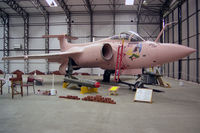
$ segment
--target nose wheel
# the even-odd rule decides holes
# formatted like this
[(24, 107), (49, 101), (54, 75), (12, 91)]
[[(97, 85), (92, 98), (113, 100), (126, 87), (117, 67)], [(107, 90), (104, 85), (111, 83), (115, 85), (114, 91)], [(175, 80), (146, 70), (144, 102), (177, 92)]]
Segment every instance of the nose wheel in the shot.
[(144, 88), (144, 83), (141, 81), (137, 81), (135, 84), (135, 88)]
[(119, 82), (118, 83), (124, 84), (129, 86), (129, 90), (136, 91), (137, 88), (147, 88), (143, 85), (145, 84), (141, 81), (137, 81), (135, 84), (124, 82), (119, 79)]

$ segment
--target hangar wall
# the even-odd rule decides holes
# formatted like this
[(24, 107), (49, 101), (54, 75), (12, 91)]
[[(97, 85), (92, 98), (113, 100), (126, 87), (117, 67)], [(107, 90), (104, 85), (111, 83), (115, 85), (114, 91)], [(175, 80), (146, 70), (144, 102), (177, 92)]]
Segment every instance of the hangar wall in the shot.
[(196, 0), (186, 0), (186, 1), (182, 3), (168, 13), (164, 18), (165, 23), (175, 21), (180, 22), (178, 23), (168, 27), (165, 31), (165, 33), (164, 42), (168, 43), (169, 42), (174, 43), (178, 43), (185, 46), (188, 46), (197, 50), (197, 51), (192, 54), (189, 56), (181, 60), (175, 62), (169, 63), (164, 65), (164, 74), (167, 76), (174, 78), (186, 80), (195, 82), (199, 83), (200, 79), (200, 75), (199, 68), (200, 64), (199, 59), (199, 51), (200, 53), (199, 47), (200, 39), (199, 41), (200, 33), (199, 35), (200, 27), (199, 23), (200, 21), (200, 1)]
[[(94, 14), (93, 19), (93, 37), (97, 40), (107, 37), (112, 36), (115, 31), (115, 34), (118, 34), (123, 31), (127, 31), (131, 30), (137, 32), (137, 14), (116, 14), (115, 19), (115, 30), (113, 28), (113, 14)], [(44, 17), (40, 16), (30, 16), (29, 25), (29, 54), (45, 54), (45, 40), (41, 37), (45, 32)], [(10, 22), (9, 27), (9, 52), (10, 56), (23, 55), (24, 33), (24, 28), (23, 19), (19, 16), (10, 16), (9, 21)], [(73, 36), (79, 37), (80, 39), (72, 41), (72, 43), (81, 43), (90, 41), (90, 16), (85, 14), (77, 15), (78, 14), (70, 16), (72, 17), (72, 23), (71, 32)], [(66, 16), (63, 14), (59, 15), (50, 15), (49, 20), (49, 34), (60, 34), (67, 33), (67, 29)], [(45, 60), (29, 60), (29, 72), (34, 71), (36, 69), (46, 73)], [(12, 72), (18, 69), (24, 72), (24, 61), (10, 61), (9, 66), (9, 72)], [(57, 52), (59, 51), (59, 43), (57, 39), (49, 39), (49, 49), (50, 53)], [(78, 71), (96, 74), (101, 73), (102, 75), (103, 71), (100, 69), (81, 69)], [(60, 64), (54, 63), (49, 63), (49, 72), (53, 71), (58, 70)], [(0, 57), (1, 59), (3, 56), (3, 32), (0, 32), (0, 44), (1, 42), (0, 48), (1, 52)], [(22, 50), (15, 50), (14, 47), (17, 44), (22, 44)], [(2, 59), (0, 62), (0, 70), (4, 69), (3, 64), (4, 66)], [(0, 31), (3, 31), (3, 25), (0, 25)]]
[[(0, 58), (3, 57), (3, 45), (4, 41), (3, 36), (3, 28), (4, 28), (2, 24), (0, 22)], [(3, 68), (3, 63), (1, 59), (0, 64), (0, 70), (3, 70), (4, 66)], [(1, 17), (0, 20), (1, 22)]]
[(146, 40), (154, 41), (159, 33), (161, 29), (160, 28), (160, 16), (156, 16), (144, 15), (141, 14), (139, 20), (139, 22), (137, 26), (138, 26), (138, 33)]

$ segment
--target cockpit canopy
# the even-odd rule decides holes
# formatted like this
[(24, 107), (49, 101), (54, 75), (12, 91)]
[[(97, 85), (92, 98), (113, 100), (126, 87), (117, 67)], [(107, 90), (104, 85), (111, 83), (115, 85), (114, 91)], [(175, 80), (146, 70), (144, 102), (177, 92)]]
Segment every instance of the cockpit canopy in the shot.
[(119, 40), (124, 38), (125, 40), (129, 40), (131, 42), (137, 42), (144, 41), (144, 39), (136, 33), (132, 31), (127, 31), (129, 32), (123, 32), (118, 35), (115, 35), (110, 38), (113, 40)]

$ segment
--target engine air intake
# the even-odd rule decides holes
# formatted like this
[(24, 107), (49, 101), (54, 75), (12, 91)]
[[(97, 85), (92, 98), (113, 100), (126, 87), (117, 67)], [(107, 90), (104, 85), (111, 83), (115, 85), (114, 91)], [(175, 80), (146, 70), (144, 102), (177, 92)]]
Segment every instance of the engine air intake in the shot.
[(110, 60), (111, 59), (113, 55), (112, 48), (110, 44), (107, 43), (103, 45), (102, 50), (102, 55), (105, 60)]

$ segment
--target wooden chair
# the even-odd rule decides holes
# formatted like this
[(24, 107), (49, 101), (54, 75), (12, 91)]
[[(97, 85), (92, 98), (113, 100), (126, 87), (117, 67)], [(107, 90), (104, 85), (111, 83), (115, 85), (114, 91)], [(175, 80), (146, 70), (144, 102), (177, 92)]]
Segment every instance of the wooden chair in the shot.
[[(15, 95), (21, 94), (22, 98), (23, 96), (23, 86), (22, 77), (22, 73), (16, 73), (17, 77), (12, 78), (8, 79), (11, 81), (12, 97), (13, 100), (14, 96)], [(22, 92), (17, 91), (16, 86), (19, 85), (20, 85), (21, 91)]]
[(29, 88), (28, 87), (31, 86), (33, 87), (33, 91), (35, 95), (34, 81), (35, 80), (34, 77), (30, 76), (27, 78), (27, 81), (24, 85), (23, 83), (23, 87), (27, 87), (27, 96), (28, 96), (28, 90)]
[(10, 93), (11, 85), (10, 77), (11, 78), (14, 76), (11, 74), (5, 74), (4, 78), (5, 80), (5, 84), (8, 89), (8, 93)]
[(0, 78), (0, 88), (1, 96), (3, 93), (3, 86), (5, 83), (5, 79)]

